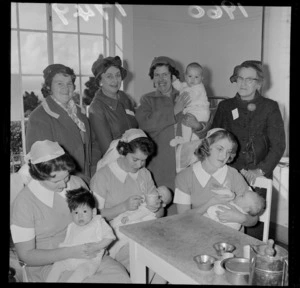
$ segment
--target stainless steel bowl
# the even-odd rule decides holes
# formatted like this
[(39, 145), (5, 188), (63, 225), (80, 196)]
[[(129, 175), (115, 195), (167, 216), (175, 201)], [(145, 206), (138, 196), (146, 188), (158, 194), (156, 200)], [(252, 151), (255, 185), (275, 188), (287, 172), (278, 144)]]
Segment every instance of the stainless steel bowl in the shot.
[(249, 281), (250, 269), (250, 260), (246, 258), (236, 257), (234, 258), (228, 258), (221, 261), (221, 267), (225, 269), (225, 276), (228, 282), (233, 285), (248, 285)]
[(203, 255), (198, 255), (194, 256), (193, 260), (195, 261), (197, 265), (200, 270), (208, 271), (212, 269), (214, 265), (214, 263), (216, 259), (215, 257), (209, 255), (201, 254)]
[(223, 256), (224, 253), (229, 252), (230, 252), (234, 251), (236, 247), (234, 245), (224, 242), (218, 242), (213, 245), (213, 246), (216, 251), (218, 256)]

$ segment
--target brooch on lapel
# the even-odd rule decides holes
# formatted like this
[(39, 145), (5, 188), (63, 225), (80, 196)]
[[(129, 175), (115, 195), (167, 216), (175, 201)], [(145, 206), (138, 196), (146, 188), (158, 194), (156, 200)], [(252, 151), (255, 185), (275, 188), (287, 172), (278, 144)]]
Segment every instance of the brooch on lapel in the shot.
[(256, 109), (256, 104), (252, 103), (250, 103), (247, 105), (247, 109), (252, 112), (253, 111), (257, 110)]

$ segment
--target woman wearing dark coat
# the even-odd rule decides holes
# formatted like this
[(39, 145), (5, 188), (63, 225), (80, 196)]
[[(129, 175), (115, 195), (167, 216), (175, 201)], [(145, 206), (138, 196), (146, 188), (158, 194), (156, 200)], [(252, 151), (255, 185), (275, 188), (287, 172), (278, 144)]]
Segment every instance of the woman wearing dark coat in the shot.
[(77, 170), (76, 175), (84, 179), (88, 185), (91, 175), (91, 170), (90, 166), (91, 162), (91, 134), (89, 121), (80, 106), (75, 103), (73, 99), (75, 87), (75, 82), (76, 76), (73, 69), (61, 64), (51, 64), (44, 69), (43, 74), (45, 80), (42, 89), (42, 93), (45, 98), (39, 106), (30, 114), (27, 125), (26, 132), (26, 150), (30, 151), (32, 144), (38, 141), (48, 140), (58, 142), (72, 157), (76, 161)]
[(212, 128), (219, 127), (223, 128), (231, 132), (237, 137), (240, 148), (236, 157), (231, 165), (242, 173), (249, 183), (253, 183), (256, 177), (263, 175), (268, 178), (272, 178), (273, 171), (283, 155), (286, 145), (285, 138), (284, 123), (280, 112), (278, 103), (274, 100), (268, 99), (262, 96), (259, 91), (262, 85), (264, 79), (261, 62), (251, 60), (244, 62), (234, 68), (234, 72), (230, 79), (231, 83), (236, 82), (238, 91), (235, 97), (220, 102), (213, 121)]
[(107, 150), (112, 141), (121, 137), (126, 130), (133, 128), (137, 128), (138, 124), (135, 118), (134, 106), (131, 99), (123, 91), (119, 90), (122, 82), (127, 74), (127, 70), (122, 67), (122, 63), (119, 56), (103, 58), (102, 54), (92, 65), (92, 71), (95, 77), (95, 82), (99, 87), (99, 88), (94, 97), (89, 108), (89, 118), (93, 135), (92, 146), (92, 175), (95, 173), (97, 164)]

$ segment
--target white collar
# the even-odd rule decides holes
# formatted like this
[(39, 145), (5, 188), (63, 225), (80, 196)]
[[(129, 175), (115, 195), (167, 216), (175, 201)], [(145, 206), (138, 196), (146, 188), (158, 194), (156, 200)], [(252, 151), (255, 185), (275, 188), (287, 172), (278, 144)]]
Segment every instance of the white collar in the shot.
[(34, 179), (32, 179), (28, 185), (29, 188), (34, 195), (42, 202), (46, 205), (52, 208), (53, 206), (54, 193), (56, 193), (64, 198), (65, 198), (66, 190), (67, 189), (69, 188), (69, 183), (68, 181), (67, 188), (65, 189), (61, 192), (56, 192), (49, 190), (40, 184), (40, 182)]
[(196, 177), (199, 182), (202, 186), (203, 187), (205, 187), (210, 178), (213, 177), (222, 185), (225, 180), (227, 174), (228, 168), (228, 167), (229, 166), (225, 165), (221, 168), (218, 169), (215, 173), (211, 175), (209, 174), (203, 169), (201, 161), (197, 161), (193, 166), (193, 170)]
[(127, 172), (120, 168), (119, 163), (118, 165), (117, 160), (109, 164), (108, 165), (108, 166), (115, 176), (123, 183), (125, 183), (126, 178), (128, 175), (135, 180), (137, 179), (139, 171), (135, 173)]

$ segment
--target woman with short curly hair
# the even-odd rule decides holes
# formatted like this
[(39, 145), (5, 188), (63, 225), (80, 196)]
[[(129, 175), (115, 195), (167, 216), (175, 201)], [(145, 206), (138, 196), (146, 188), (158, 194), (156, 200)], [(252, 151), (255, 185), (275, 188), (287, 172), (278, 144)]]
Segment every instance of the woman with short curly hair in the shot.
[(33, 143), (39, 140), (46, 140), (57, 141), (70, 155), (75, 160), (76, 166), (76, 174), (84, 179), (88, 184), (91, 176), (90, 166), (91, 158), (91, 135), (89, 122), (83, 111), (75, 102), (73, 98), (74, 94), (76, 76), (73, 69), (62, 64), (51, 64), (45, 68), (43, 72), (44, 82), (41, 90), (43, 94), (44, 98), (42, 102), (30, 115), (28, 121), (25, 135), (26, 137), (26, 148), (29, 152)]

